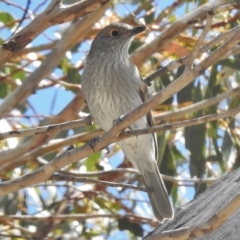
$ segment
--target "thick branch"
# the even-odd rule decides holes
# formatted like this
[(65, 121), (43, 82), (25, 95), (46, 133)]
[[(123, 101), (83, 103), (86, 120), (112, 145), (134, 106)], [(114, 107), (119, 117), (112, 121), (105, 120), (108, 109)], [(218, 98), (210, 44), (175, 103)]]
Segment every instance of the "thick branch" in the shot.
[[(56, 44), (54, 49), (58, 48), (58, 55), (64, 55), (64, 50), (60, 47), (68, 44), (61, 41), (67, 41), (70, 45), (69, 41), (73, 40), (72, 43), (79, 39), (90, 30), (92, 25), (100, 18), (107, 8), (108, 4), (105, 5), (105, 6), (94, 12), (94, 14), (90, 14), (81, 20), (78, 21), (73, 24), (64, 33), (61, 40)], [(55, 134), (51, 133), (47, 136), (44, 134), (36, 136), (30, 140), (20, 145), (14, 149), (2, 152), (0, 161), (7, 162), (13, 167), (19, 166), (18, 162), (19, 156), (23, 156), (26, 152), (28, 153), (37, 148), (46, 142), (46, 138), (50, 139), (53, 135)], [(30, 94), (33, 92), (29, 91), (29, 86), (34, 88), (34, 85), (38, 86), (37, 85), (40, 80), (42, 75), (44, 75), (46, 70), (42, 68), (43, 74), (42, 72), (41, 76), (35, 74), (29, 76), (24, 82), (26, 89), (22, 86), (18, 88), (11, 94), (6, 98), (7, 102), (5, 100), (0, 106), (0, 113), (3, 109), (7, 116), (6, 112), (11, 110), (22, 98), (26, 98)], [(78, 111), (79, 113), (85, 105), (82, 93), (83, 92), (79, 91), (74, 98), (55, 118), (49, 119), (45, 119), (44, 123), (53, 124), (61, 122), (68, 120), (76, 119)], [(57, 65), (59, 60), (60, 59), (56, 59), (55, 55), (51, 54), (45, 61), (49, 61), (52, 65), (51, 59), (52, 57), (53, 65), (55, 61)], [(13, 95), (18, 91), (19, 95)], [(82, 22), (83, 26), (80, 26)], [(26, 81), (29, 80), (29, 82)], [(0, 116), (3, 117), (3, 115)]]
[(165, 222), (143, 239), (150, 240), (174, 240), (176, 239), (181, 240), (190, 239), (225, 239), (227, 233), (228, 239), (237, 239), (234, 237), (239, 236), (239, 216), (240, 198), (238, 185), (239, 177), (239, 169), (227, 174), (221, 178), (213, 185), (195, 199), (187, 204), (182, 208), (176, 209), (174, 220)]
[[(0, 115), (3, 119), (17, 104), (25, 100), (36, 88), (39, 82), (50, 74), (54, 68), (59, 62), (65, 53), (72, 45), (77, 39), (81, 39), (87, 35), (95, 21), (97, 19), (105, 12), (105, 8), (101, 8), (93, 14), (88, 15), (81, 20), (79, 20), (72, 24), (65, 32), (62, 36), (61, 40), (56, 44), (50, 54), (48, 54), (46, 58), (42, 63), (39, 68), (38, 68), (28, 77), (26, 79), (21, 86), (15, 89), (10, 95), (6, 97), (4, 101), (0, 106)], [(1, 56), (1, 50), (0, 53)]]
[(52, 1), (48, 7), (31, 22), (27, 26), (17, 33), (9, 40), (3, 44), (0, 48), (0, 67), (4, 64), (13, 56), (15, 52), (22, 50), (25, 46), (31, 42), (40, 34), (46, 29), (54, 25), (73, 20), (90, 13), (91, 12), (96, 10), (107, 3), (109, 0), (85, 0), (65, 7), (61, 7), (60, 2), (62, 1)]
[[(36, 171), (30, 174), (21, 177), (17, 179), (4, 182), (0, 184), (0, 196), (17, 190), (21, 187), (25, 187), (45, 181), (50, 178), (51, 175), (66, 165), (74, 162), (80, 158), (90, 155), (93, 149), (87, 144), (82, 147), (71, 151), (67, 151), (64, 153), (58, 156), (53, 160)], [(178, 127), (195, 125), (197, 124), (201, 124), (203, 120), (206, 121), (205, 117), (212, 121), (221, 118), (228, 117), (234, 115), (240, 111), (240, 107), (234, 109), (226, 111), (225, 113), (217, 114), (199, 118), (194, 120), (177, 123), (145, 129), (142, 129), (129, 132), (124, 132), (119, 136), (114, 134), (119, 131), (114, 131), (115, 129), (119, 129), (121, 124), (113, 126), (111, 130), (102, 137), (100, 141), (95, 145), (95, 152), (103, 148), (113, 142), (115, 142), (125, 138), (133, 136), (142, 134), (151, 133), (168, 129), (174, 129)]]

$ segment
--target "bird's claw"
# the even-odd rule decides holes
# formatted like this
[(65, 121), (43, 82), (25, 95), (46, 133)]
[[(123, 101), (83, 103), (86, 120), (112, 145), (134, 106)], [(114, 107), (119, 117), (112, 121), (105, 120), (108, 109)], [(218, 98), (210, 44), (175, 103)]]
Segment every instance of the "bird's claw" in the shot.
[(119, 124), (123, 119), (124, 115), (122, 115), (118, 118), (113, 120), (113, 124), (116, 125), (114, 124)]
[[(89, 142), (90, 147), (92, 148), (95, 153), (95, 145), (99, 142), (100, 138), (99, 136), (92, 138)], [(107, 154), (111, 153), (110, 152), (109, 146), (106, 147)]]
[[(113, 124), (116, 125), (114, 124), (119, 124), (123, 119), (124, 115), (122, 115), (118, 118), (113, 120)], [(132, 131), (133, 130), (131, 126), (129, 126), (128, 129)]]
[(91, 147), (92, 148), (95, 153), (95, 148), (94, 148), (97, 143), (99, 142), (100, 137), (98, 136), (93, 138), (89, 141), (90, 148)]
[(71, 145), (67, 147), (66, 151), (70, 151), (75, 149), (75, 147), (72, 143)]
[(109, 154), (110, 153), (110, 149), (108, 145), (105, 149), (106, 149), (106, 154)]

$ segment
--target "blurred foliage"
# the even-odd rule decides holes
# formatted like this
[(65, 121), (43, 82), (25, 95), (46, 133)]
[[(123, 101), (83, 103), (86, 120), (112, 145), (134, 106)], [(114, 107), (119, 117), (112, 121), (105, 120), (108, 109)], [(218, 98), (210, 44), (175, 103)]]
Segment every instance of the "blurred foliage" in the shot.
[[(1, 222), (0, 229), (0, 239), (21, 239), (17, 236), (24, 236), (29, 239), (96, 239), (123, 239), (140, 239), (157, 225), (153, 218), (147, 196), (138, 191), (83, 183), (70, 183), (56, 182), (51, 184), (46, 183), (0, 197), (0, 207), (1, 215), (18, 215), (53, 216), (45, 221), (18, 220)], [(91, 41), (99, 29), (113, 21), (121, 21), (131, 23), (135, 21), (145, 22), (150, 30), (134, 40), (130, 48), (130, 54), (143, 44), (149, 42), (163, 31), (179, 17), (209, 1), (205, 0), (193, 1), (167, 1), (166, 7), (162, 7), (162, 1), (132, 1), (115, 1), (102, 18), (100, 23), (96, 24), (88, 36), (69, 50), (49, 77), (42, 80), (38, 87), (26, 101), (19, 103), (17, 107), (12, 110), (7, 118), (0, 120), (0, 131), (6, 131), (36, 127), (52, 120), (53, 122), (78, 91), (83, 67), (83, 62), (90, 47)], [(238, 129), (239, 123), (237, 119), (223, 119), (213, 122), (166, 132), (158, 134), (159, 157), (158, 161), (159, 169), (163, 174), (184, 179), (214, 177), (218, 178), (227, 172), (240, 166), (240, 155)], [(221, 60), (185, 88), (154, 109), (155, 114), (184, 107), (223, 93), (239, 84), (240, 53)], [(53, 46), (48, 44), (55, 42), (63, 31), (69, 23), (46, 30), (26, 48), (40, 47), (39, 52), (32, 51), (13, 58), (0, 70), (0, 103), (17, 87), (24, 81), (27, 76), (36, 70)], [(64, 168), (64, 172), (71, 172), (86, 173), (108, 171), (105, 175), (95, 174), (92, 178), (106, 181), (126, 183), (142, 186), (141, 178), (132, 172), (126, 173), (110, 173), (114, 168), (131, 168), (130, 163), (124, 158), (120, 149), (114, 143), (109, 154), (105, 150), (93, 154), (89, 157)], [(161, 52), (154, 53), (140, 69), (143, 76), (147, 76), (171, 61), (182, 57), (190, 52), (202, 30), (201, 24), (197, 23), (192, 25), (178, 36)], [(16, 3), (4, 1), (0, 2), (2, 10), (0, 14), (0, 42), (8, 40), (20, 23), (23, 29), (31, 20), (30, 13), (39, 14), (47, 5), (51, 1), (43, 0), (31, 5), (24, 19), (24, 8)], [(43, 165), (42, 160), (49, 161), (65, 149), (65, 147), (56, 147), (29, 158), (24, 159), (24, 155), (18, 156), (22, 161), (12, 159), (1, 166), (1, 180), (4, 181), (16, 178), (33, 171)], [(188, 183), (172, 181), (165, 181), (166, 186), (173, 203), (177, 207), (191, 200), (196, 195), (204, 191), (211, 183)], [(239, 105), (239, 97), (232, 96), (216, 105), (204, 108), (196, 112), (181, 116), (177, 121), (188, 120), (192, 118), (216, 113)], [(238, 25), (239, 19), (229, 22), (224, 20), (234, 18), (236, 11), (228, 13), (221, 13), (213, 17), (215, 23), (220, 23), (217, 27), (210, 30), (206, 41)], [(78, 134), (85, 134), (96, 129), (96, 126), (76, 128), (61, 132), (50, 138), (46, 138), (44, 143), (41, 147), (62, 142)], [(11, 154), (15, 150), (31, 142), (34, 137), (23, 138), (14, 138), (0, 141), (0, 162), (2, 152)], [(163, 89), (180, 76), (184, 70), (183, 66), (176, 70), (156, 79), (153, 85), (156, 91)], [(71, 214), (86, 214), (86, 218), (72, 219)], [(55, 220), (54, 215), (62, 215), (66, 216), (65, 220)], [(84, 145), (86, 141), (75, 141), (76, 146)], [(64, 0), (65, 5), (78, 1)], [(96, 217), (108, 213), (108, 217)], [(121, 218), (116, 214), (121, 214), (126, 217)], [(31, 150), (26, 148), (25, 155)], [(61, 123), (65, 115), (61, 115)], [(87, 216), (93, 213), (95, 217)], [(172, 122), (177, 120), (168, 119)], [(137, 215), (142, 217), (133, 217)]]

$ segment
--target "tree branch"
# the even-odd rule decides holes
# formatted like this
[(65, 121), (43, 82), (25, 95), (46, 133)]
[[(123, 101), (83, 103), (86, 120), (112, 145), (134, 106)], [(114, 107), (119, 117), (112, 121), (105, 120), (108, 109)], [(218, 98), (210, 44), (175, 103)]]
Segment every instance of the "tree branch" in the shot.
[[(87, 213), (89, 214), (69, 214), (63, 215), (65, 214), (60, 215), (46, 216), (37, 216), (23, 215), (25, 216), (17, 215), (10, 215), (0, 216), (0, 220), (3, 221), (3, 220), (8, 221), (18, 220), (27, 221), (45, 221), (62, 220), (60, 221), (69, 220), (76, 220), (81, 221), (93, 218), (115, 218), (119, 219), (120, 218), (126, 218), (134, 220), (141, 220), (141, 222), (151, 222), (155, 220), (148, 218), (146, 218), (132, 214), (126, 214), (122, 215), (118, 214), (98, 214), (100, 213), (95, 214), (91, 214)], [(6, 217), (5, 219), (3, 218)]]
[[(126, 137), (123, 135), (132, 135), (128, 132), (120, 134), (125, 129), (138, 119), (148, 113), (156, 105), (164, 101), (187, 85), (200, 75), (209, 67), (219, 60), (218, 59), (235, 46), (240, 37), (240, 27), (235, 27), (235, 34), (208, 56), (192, 69), (187, 68), (181, 76), (175, 81), (163, 90), (157, 93), (156, 94), (130, 113), (126, 115), (118, 125), (114, 125), (109, 132), (108, 132), (101, 137), (99, 142), (95, 146), (95, 151), (99, 151), (107, 146), (111, 143), (119, 140), (119, 136)], [(1, 183), (0, 188), (0, 196), (17, 190), (21, 188), (25, 187), (45, 181), (55, 172), (63, 167), (89, 155), (93, 152), (92, 148), (87, 144), (86, 145), (71, 151), (66, 152), (58, 156), (46, 165), (40, 168), (36, 171), (27, 175), (20, 177), (19, 178)], [(240, 110), (237, 108), (227, 113), (235, 114)], [(160, 132), (163, 128), (162, 126), (158, 129), (154, 129), (154, 131), (159, 130)], [(143, 134), (143, 132), (138, 132), (139, 134)], [(212, 120), (217, 119), (213, 117)], [(178, 127), (182, 125), (179, 124)]]
[(47, 134), (50, 132), (57, 131), (61, 131), (82, 126), (88, 126), (92, 124), (91, 117), (92, 116), (89, 116), (85, 118), (63, 123), (51, 125), (34, 128), (32, 128), (24, 130), (16, 130), (3, 133), (0, 133), (0, 141), (7, 138), (18, 137), (30, 136), (34, 135), (43, 134)]
[[(63, 154), (59, 155), (49, 163), (40, 168), (34, 172), (14, 180), (7, 181), (0, 184), (0, 196), (15, 191), (19, 189), (19, 187), (22, 188), (45, 181), (50, 178), (51, 175), (66, 165), (74, 162), (78, 159), (88, 156), (93, 151), (91, 147), (87, 144), (82, 147), (71, 151), (67, 151)], [(206, 120), (211, 121), (221, 118), (232, 116), (239, 112), (240, 112), (240, 107), (238, 107), (219, 114), (215, 114), (195, 119), (189, 121), (185, 121), (177, 123), (164, 125), (150, 128), (131, 131), (123, 132), (120, 136), (116, 135), (114, 130), (117, 129), (116, 133), (121, 126), (122, 122), (118, 125), (114, 125), (111, 130), (102, 136), (100, 141), (95, 145), (95, 152), (103, 148), (109, 144), (129, 137), (139, 135), (161, 131), (165, 131), (171, 129), (175, 129), (179, 127), (196, 125), (205, 122)]]
[(221, 6), (222, 5), (227, 4), (230, 2), (227, 0), (217, 0), (219, 1), (215, 1), (208, 3), (204, 4), (188, 13), (183, 16), (177, 20), (168, 28), (163, 31), (162, 32), (159, 36), (152, 41), (144, 44), (134, 52), (131, 56), (131, 58), (135, 65), (140, 66), (155, 52), (157, 51), (161, 51), (177, 36), (181, 33), (188, 27), (190, 26), (193, 21), (193, 20), (198, 19), (202, 20), (206, 18), (207, 17), (206, 12), (213, 9)]
[[(94, 13), (87, 16), (81, 20), (79, 20), (73, 24), (64, 32), (61, 40), (55, 46), (58, 50), (58, 55), (64, 54), (61, 47), (66, 45), (67, 43), (61, 41), (65, 41), (69, 42), (71, 39), (75, 42), (78, 38), (78, 40), (91, 29), (91, 26), (100, 18), (107, 8), (108, 4), (105, 5), (105, 6), (94, 12)], [(43, 144), (53, 136), (53, 133), (49, 133), (47, 137), (45, 134), (35, 136), (28, 141), (21, 144), (17, 147), (1, 153), (0, 164), (2, 161), (10, 163), (13, 168), (19, 166), (17, 162), (19, 156), (23, 156), (27, 152), (29, 152), (37, 148)], [(34, 74), (29, 76), (24, 82), (26, 89), (23, 86), (23, 85), (18, 88), (7, 97), (7, 101), (2, 102), (0, 106), (0, 113), (2, 108), (7, 115), (9, 115), (5, 112), (12, 110), (12, 106), (14, 106), (20, 102), (21, 98), (26, 98), (32, 93), (29, 89), (29, 85), (33, 87), (35, 83), (37, 87), (38, 82), (41, 81), (41, 76), (45, 74), (46, 69), (42, 69), (43, 73), (39, 75)], [(68, 120), (76, 119), (78, 115), (78, 112), (82, 110), (85, 105), (84, 99), (81, 91), (79, 91), (74, 98), (55, 118), (49, 119), (44, 119), (44, 125), (57, 123), (62, 122)], [(58, 61), (53, 54), (49, 54), (47, 59), (44, 60), (51, 62), (51, 58), (57, 65)], [(20, 94), (19, 95), (15, 95), (16, 92)], [(82, 22), (83, 26), (80, 26)], [(1, 117), (5, 117), (2, 114)]]
[(233, 96), (239, 96), (240, 94), (240, 87), (238, 87), (233, 89), (232, 89), (225, 92), (216, 96), (203, 100), (185, 107), (179, 108), (175, 111), (168, 111), (155, 115), (154, 116), (154, 122), (158, 125), (163, 122), (166, 121), (172, 121), (181, 118), (183, 118), (183, 116), (189, 115), (193, 112), (209, 107), (218, 103), (224, 99), (226, 99)]
[[(228, 91), (216, 96), (204, 100), (188, 106), (178, 109), (175, 111), (170, 111), (159, 114), (154, 116), (154, 121), (155, 121), (157, 125), (164, 121), (171, 119), (171, 120), (179, 118), (181, 116), (195, 112), (201, 109), (211, 106), (220, 102), (220, 101), (229, 97), (235, 96), (240, 94), (240, 89), (238, 86), (237, 88), (229, 90)], [(0, 141), (4, 139), (15, 137), (22, 137), (36, 135), (40, 134), (44, 134), (55, 131), (62, 131), (67, 129), (74, 128), (81, 126), (88, 126), (92, 124), (92, 119), (90, 115), (89, 116), (83, 119), (75, 120), (58, 124), (50, 125), (22, 130), (17, 130), (6, 132), (0, 133)]]
[[(22, 85), (14, 90), (10, 95), (6, 97), (4, 101), (0, 106), (0, 115), (3, 119), (17, 104), (25, 100), (36, 88), (39, 82), (50, 74), (54, 68), (58, 64), (60, 60), (68, 49), (75, 43), (76, 39), (81, 39), (87, 35), (95, 21), (100, 18), (105, 11), (106, 10), (106, 6), (97, 11), (93, 14), (88, 15), (82, 19), (75, 22), (67, 29), (60, 40), (56, 44), (50, 54), (48, 54), (46, 58), (42, 63), (30, 76), (26, 78)], [(0, 54), (1, 56), (1, 49)]]
[(212, 232), (216, 230), (223, 225), (224, 222), (228, 220), (231, 215), (239, 209), (240, 205), (240, 196), (239, 194), (232, 199), (220, 210), (216, 212), (204, 222), (197, 225), (195, 225), (183, 228), (175, 229), (176, 230), (165, 231), (161, 233), (152, 233), (148, 235), (145, 239), (152, 240), (174, 240), (179, 239), (177, 240), (195, 239), (196, 237), (200, 237)]
[[(62, 1), (58, 0), (59, 1), (52, 1), (49, 5), (43, 12), (36, 16), (34, 20), (30, 22), (27, 26), (10, 38), (7, 42), (3, 43), (0, 49), (0, 66), (7, 62), (15, 53), (21, 50), (41, 33), (46, 29), (54, 25), (73, 20), (90, 13), (90, 12), (94, 11), (104, 5), (109, 1), (107, 0), (84, 0), (66, 7), (61, 7), (60, 2)], [(80, 28), (79, 27), (78, 32)]]
[[(186, 56), (181, 58), (176, 61), (173, 61), (171, 62), (167, 65), (159, 69), (144, 79), (144, 82), (149, 86), (151, 85), (151, 81), (152, 81), (158, 77), (159, 77), (165, 74), (170, 71), (172, 71), (187, 63), (188, 60), (190, 56), (190, 54), (189, 54)], [(218, 44), (223, 41), (225, 41), (231, 37), (235, 34), (235, 28), (233, 28), (217, 36), (199, 49), (197, 56), (198, 57), (199, 57), (204, 53), (208, 51), (214, 46)], [(233, 50), (231, 49), (220, 58), (224, 58), (227, 54)]]
[(66, 175), (60, 174), (53, 174), (49, 179), (49, 180), (58, 181), (62, 181), (81, 182), (85, 182), (94, 184), (101, 185), (108, 187), (118, 187), (131, 189), (141, 191), (147, 192), (147, 189), (143, 187), (134, 186), (129, 184), (121, 183), (116, 183), (105, 181), (97, 180), (84, 177), (78, 177)]

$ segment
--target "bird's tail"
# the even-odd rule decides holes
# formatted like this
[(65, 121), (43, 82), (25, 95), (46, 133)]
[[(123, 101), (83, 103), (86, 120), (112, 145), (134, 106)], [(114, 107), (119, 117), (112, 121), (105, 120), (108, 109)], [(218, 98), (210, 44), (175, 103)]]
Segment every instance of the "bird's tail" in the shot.
[(157, 165), (155, 161), (152, 162), (155, 166), (148, 169), (139, 166), (140, 168), (139, 167), (140, 172), (143, 177), (146, 186), (148, 190), (148, 194), (154, 214), (157, 220), (161, 222), (166, 218), (168, 219), (172, 219), (174, 215), (173, 209), (169, 199), (168, 194), (161, 176)]

